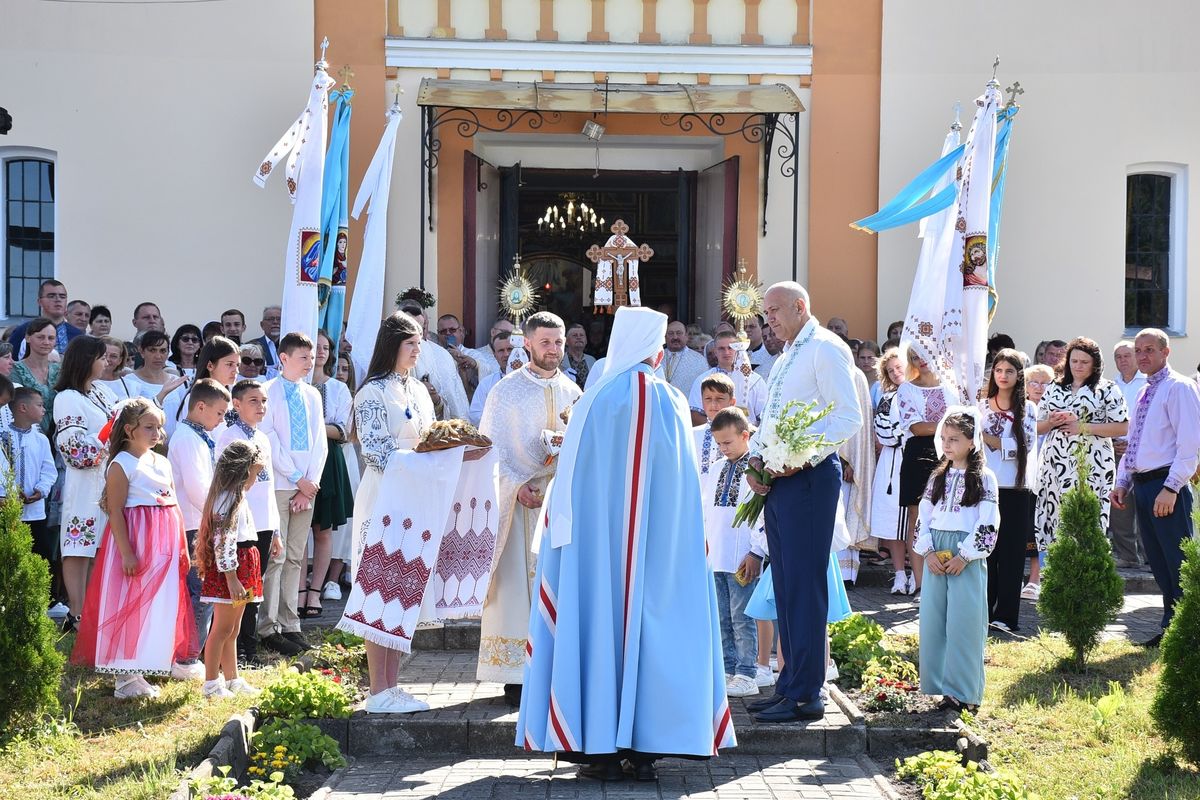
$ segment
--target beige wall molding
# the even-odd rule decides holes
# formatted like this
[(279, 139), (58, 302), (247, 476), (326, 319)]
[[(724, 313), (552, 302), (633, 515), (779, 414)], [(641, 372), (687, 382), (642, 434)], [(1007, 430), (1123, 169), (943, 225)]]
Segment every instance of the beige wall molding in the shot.
[(804, 76), (812, 73), (812, 47), (804, 46), (674, 45), (608, 42), (603, 43), (462, 40), (391, 37), (386, 40), (387, 65), (392, 67), (434, 69), (441, 68), (488, 70), (492, 69), (591, 73), (612, 70), (613, 65), (620, 64), (622, 72), (641, 72), (725, 75), (760, 74), (786, 76)]

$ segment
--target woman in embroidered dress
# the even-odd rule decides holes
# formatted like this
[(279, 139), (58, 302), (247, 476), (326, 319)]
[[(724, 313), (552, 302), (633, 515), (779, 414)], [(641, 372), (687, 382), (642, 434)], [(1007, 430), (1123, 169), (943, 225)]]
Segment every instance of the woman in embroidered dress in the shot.
[(1039, 491), (1035, 524), (1039, 551), (1044, 553), (1055, 538), (1062, 495), (1077, 483), (1077, 447), (1083, 446), (1086, 481), (1099, 497), (1101, 508), (1101, 530), (1108, 530), (1109, 495), (1115, 480), (1116, 465), (1112, 437), (1126, 435), (1128, 431), (1128, 411), (1122, 392), (1112, 381), (1102, 378), (1103, 366), (1101, 351), (1095, 341), (1078, 336), (1069, 343), (1062, 377), (1047, 388), (1038, 409), (1038, 431), (1047, 433), (1038, 475)]
[(900, 505), (907, 510), (905, 541), (912, 573), (906, 582), (905, 594), (913, 594), (920, 591), (923, 572), (921, 563), (914, 550), (917, 507), (938, 459), (934, 439), (936, 429), (950, 403), (949, 393), (927, 363), (910, 348), (905, 382), (898, 387), (894, 401), (900, 430), (905, 437), (903, 457), (900, 472)]
[(310, 580), (300, 591), (303, 601), (297, 605), (302, 617), (316, 617), (321, 615), (321, 595), (329, 569), (332, 551), (332, 529), (345, 525), (353, 512), (354, 500), (344, 455), (341, 445), (348, 437), (352, 404), (350, 391), (345, 384), (333, 377), (335, 363), (332, 339), (322, 329), (317, 336), (312, 384), (321, 395), (328, 443), (328, 453), (314, 504), (312, 532), (312, 568)]
[[(144, 674), (170, 675), (175, 663), (195, 657), (198, 646), (186, 580), (189, 565), (182, 517), (178, 508), (169, 460), (151, 450), (162, 440), (162, 413), (149, 398), (136, 398), (124, 403), (114, 423), (108, 447), (107, 477), (100, 503), (109, 513), (96, 561), (98, 566), (88, 586), (84, 615), (71, 658), (72, 663), (94, 667), (96, 671), (117, 676), (114, 694), (117, 698), (156, 697), (159, 690), (145, 681)], [(64, 360), (64, 373), (70, 370), (71, 351), (77, 343), (93, 337), (81, 336), (71, 342)]]
[[(412, 373), (421, 351), (422, 329), (412, 317), (402, 312), (396, 312), (382, 321), (363, 385), (354, 399), (354, 423), (366, 466), (354, 503), (359, 519), (352, 556), (352, 571), (357, 585), (364, 578), (359, 562), (366, 544), (365, 538), (380, 492), (384, 472), (393, 454), (415, 449), (422, 431), (435, 421), (434, 405), (423, 383)], [(368, 639), (366, 643), (371, 693), (364, 708), (370, 713), (404, 713), (427, 710), (429, 706), (397, 686), (401, 652)], [(338, 627), (354, 632), (359, 630), (358, 624), (344, 615)], [(482, 456), (486, 450), (477, 450), (464, 455), (464, 461)], [(427, 502), (418, 490), (413, 491), (413, 503)]]
[(997, 543), (987, 561), (987, 599), (989, 624), (997, 629), (1008, 632), (1019, 630), (1020, 599), (1027, 542), (1033, 534), (1037, 463), (1037, 410), (1033, 403), (1027, 400), (1022, 355), (1014, 349), (1004, 348), (995, 353), (987, 388), (987, 399), (983, 405), (983, 439), (987, 465), (998, 479), (1000, 522)]
[(24, 359), (14, 365), (10, 377), (15, 384), (34, 388), (42, 394), (46, 413), (41, 424), (43, 432), (49, 433), (55, 397), (54, 387), (58, 381), (61, 364), (50, 360), (50, 355), (55, 349), (57, 342), (57, 331), (54, 324), (46, 317), (38, 317), (30, 322), (26, 330), (25, 342), (27, 351)]
[(105, 445), (100, 437), (102, 429), (108, 424), (116, 401), (114, 396), (96, 380), (106, 367), (106, 347), (100, 339), (84, 335), (71, 340), (63, 357), (62, 368), (55, 386), (56, 398), (53, 413), (56, 447), (66, 466), (61, 498), (61, 526), (60, 537), (63, 579), (67, 591), (70, 614), (66, 625), (68, 629), (78, 624), (90, 570), (106, 520), (105, 509), (98, 504), (105, 482)]
[(878, 360), (876, 371), (879, 376), (880, 395), (874, 419), (874, 425), (878, 451), (872, 489), (871, 534), (881, 540), (891, 542), (887, 546), (895, 575), (891, 594), (907, 593), (908, 580), (905, 568), (905, 549), (904, 540), (906, 527), (899, 500), (904, 437), (900, 428), (895, 398), (900, 385), (905, 382), (904, 364), (898, 349), (890, 347)]

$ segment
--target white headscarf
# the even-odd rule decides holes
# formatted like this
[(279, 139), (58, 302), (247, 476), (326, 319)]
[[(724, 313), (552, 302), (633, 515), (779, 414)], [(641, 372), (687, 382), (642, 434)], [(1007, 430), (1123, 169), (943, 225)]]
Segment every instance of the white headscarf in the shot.
[(939, 458), (943, 457), (942, 442), (941, 436), (945, 419), (953, 414), (961, 414), (969, 416), (974, 420), (974, 428), (973, 447), (983, 455), (983, 419), (980, 410), (975, 406), (956, 405), (949, 407), (936, 429), (934, 439), (935, 449)]
[(637, 307), (619, 307), (616, 313), (603, 371), (598, 380), (588, 389), (572, 409), (564, 440), (554, 481), (555, 487), (550, 496), (548, 513), (550, 524), (552, 546), (558, 548), (570, 543), (573, 518), (572, 488), (574, 471), (579, 453), (583, 429), (595, 398), (605, 386), (629, 373), (637, 365), (662, 353), (669, 317), (652, 309)]

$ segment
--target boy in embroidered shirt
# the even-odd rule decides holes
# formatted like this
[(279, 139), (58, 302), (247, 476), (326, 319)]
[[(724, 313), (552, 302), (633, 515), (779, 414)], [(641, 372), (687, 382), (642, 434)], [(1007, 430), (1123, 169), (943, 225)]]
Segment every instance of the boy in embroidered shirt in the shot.
[(717, 372), (704, 377), (701, 383), (701, 391), (702, 405), (707, 419), (706, 423), (693, 427), (693, 434), (697, 450), (698, 466), (702, 478), (709, 473), (713, 463), (721, 457), (711, 430), (711, 423), (719, 412), (724, 409), (735, 407), (735, 388), (732, 381), (727, 375)]
[(263, 385), (267, 400), (266, 412), (260, 427), (270, 441), (276, 502), (284, 551), (271, 561), (281, 560), (280, 568), (268, 563), (264, 583), (264, 599), (258, 615), (258, 636), (269, 647), (277, 634), (304, 649), (308, 647), (300, 635), (298, 592), (306, 588), (302, 583), (307, 544), (313, 516), (313, 504), (327, 454), (327, 438), (320, 392), (306, 381), (314, 362), (314, 344), (304, 333), (292, 332), (283, 336), (278, 345), (280, 375)]
[[(211, 434), (222, 423), (230, 401), (229, 391), (215, 380), (205, 377), (194, 384), (189, 392), (187, 415), (171, 434), (168, 446), (168, 457), (174, 478), (179, 509), (183, 518), (189, 552), (193, 551), (205, 501), (211, 484), (216, 457), (216, 446)], [(194, 565), (188, 572), (188, 588), (197, 617), (199, 646), (202, 652), (212, 614), (211, 605), (199, 602), (202, 583)], [(194, 662), (198, 674), (185, 676), (203, 680), (203, 667)]]
[[(267, 401), (262, 385), (255, 379), (243, 379), (233, 386), (231, 394), (236, 417), (235, 421), (218, 427), (216, 438), (216, 450), (218, 458), (231, 442), (241, 440), (258, 445), (265, 466), (258, 473), (255, 483), (245, 494), (245, 499), (257, 536), (257, 545), (264, 576), (269, 568), (278, 573), (282, 566), (280, 559), (271, 560), (271, 556), (278, 556), (283, 551), (282, 540), (279, 534), (279, 515), (275, 499), (270, 440), (258, 427), (266, 413)], [(239, 661), (254, 663), (257, 659), (257, 644), (256, 639), (257, 609), (242, 616), (236, 645)], [(269, 646), (278, 651), (282, 650), (299, 654), (301, 648), (278, 636)]]
[(766, 551), (766, 540), (761, 525), (733, 527), (732, 523), (738, 505), (751, 495), (744, 475), (749, 459), (750, 424), (739, 408), (726, 408), (714, 415), (710, 424), (712, 435), (723, 457), (714, 462), (708, 474), (702, 478), (705, 533), (709, 559), (714, 575), (723, 645), (727, 695), (731, 697), (744, 697), (758, 694), (756, 659), (758, 654), (758, 639), (755, 621), (746, 615), (745, 610), (758, 581)]
[(0, 404), (10, 398), (9, 407), (13, 420), (4, 430), (0, 430), (0, 480), (5, 481), (0, 487), (0, 497), (6, 496), (8, 471), (14, 472), (13, 479), (24, 503), (21, 518), (30, 526), (33, 542), (33, 551), (48, 562), (52, 577), (58, 554), (58, 531), (47, 528), (45, 500), (58, 477), (49, 440), (41, 431), (40, 424), (45, 415), (43, 396), (36, 390), (27, 386), (14, 389), (9, 379), (0, 375)]

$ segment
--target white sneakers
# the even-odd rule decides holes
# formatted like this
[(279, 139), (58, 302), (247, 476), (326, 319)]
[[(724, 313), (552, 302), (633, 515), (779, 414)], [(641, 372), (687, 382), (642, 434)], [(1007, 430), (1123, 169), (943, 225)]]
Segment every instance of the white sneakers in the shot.
[(774, 685), (775, 681), (775, 677), (773, 672), (769, 666), (757, 665), (756, 670), (756, 676), (755, 681), (757, 686), (761, 688)]
[(336, 582), (330, 581), (324, 585), (322, 592), (322, 599), (327, 600), (342, 600), (342, 593), (340, 585)]
[(910, 593), (908, 585), (909, 579), (905, 571), (896, 571), (894, 581), (890, 593), (893, 595)]
[(69, 608), (64, 604), (60, 602), (57, 602), (48, 609), (47, 613), (50, 618), (60, 622), (68, 616), (69, 612)]
[(173, 663), (170, 673), (171, 678), (178, 680), (198, 680), (203, 681), (205, 678), (205, 667), (201, 662), (197, 661), (189, 664)]
[(114, 697), (121, 699), (130, 699), (142, 697), (157, 698), (161, 692), (158, 688), (149, 684), (140, 673), (118, 679), (114, 691)]
[(727, 679), (726, 684), (727, 697), (742, 697), (753, 696), (759, 694), (759, 687), (755, 678), (743, 675), (733, 675)]
[(1025, 599), (1036, 600), (1040, 598), (1040, 583), (1035, 583), (1031, 582), (1026, 584), (1022, 589), (1020, 596)]
[(234, 696), (234, 692), (229, 689), (223, 679), (218, 677), (217, 679), (205, 681), (202, 687), (202, 695), (208, 699), (222, 699), (229, 698)]
[(261, 694), (261, 690), (251, 685), (242, 678), (238, 677), (230, 681), (226, 682), (225, 686), (228, 691), (233, 693), (254, 696)]
[(415, 713), (429, 710), (429, 704), (417, 699), (407, 692), (397, 687), (392, 687), (370, 697), (365, 701), (364, 709), (369, 713)]

